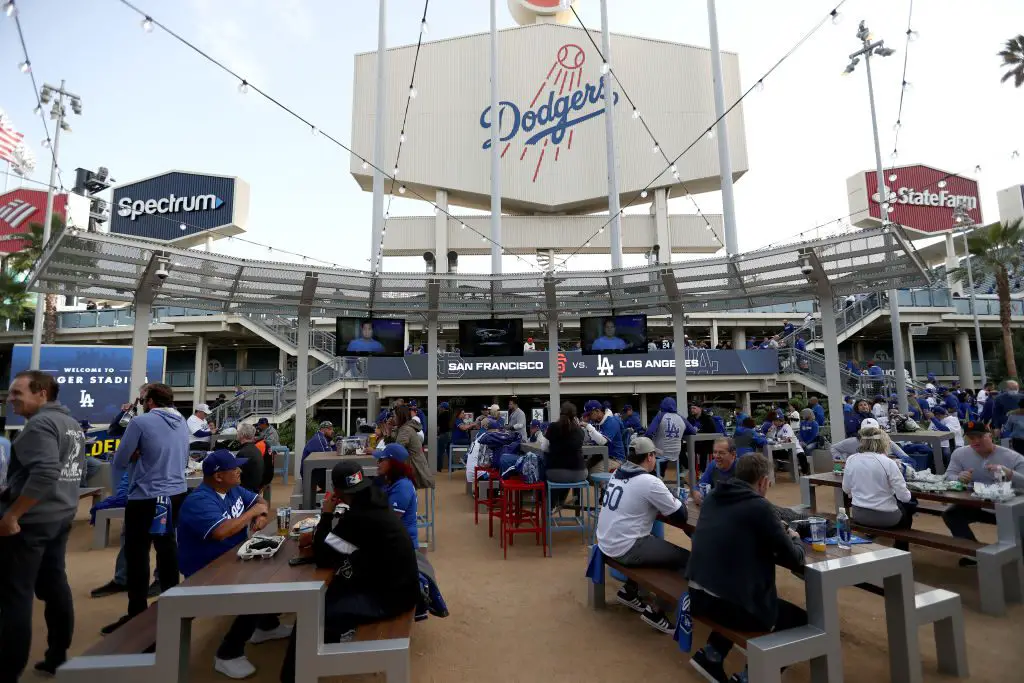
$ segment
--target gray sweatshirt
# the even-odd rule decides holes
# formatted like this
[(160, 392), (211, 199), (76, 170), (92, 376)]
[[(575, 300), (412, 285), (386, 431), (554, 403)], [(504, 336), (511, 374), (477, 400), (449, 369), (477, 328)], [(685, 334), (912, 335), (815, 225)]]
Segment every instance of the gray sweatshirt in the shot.
[(1014, 488), (1024, 488), (1024, 456), (1008, 448), (1000, 446), (995, 446), (994, 452), (986, 457), (981, 457), (971, 446), (963, 446), (953, 451), (945, 476), (947, 480), (956, 480), (960, 473), (969, 470), (973, 470), (972, 481), (987, 484), (996, 483), (992, 472), (986, 469), (985, 465), (994, 464), (1006, 466), (1012, 471), (1012, 483)]
[(21, 495), (40, 501), (22, 516), (20, 523), (43, 523), (63, 520), (73, 517), (78, 507), (78, 493), (85, 456), (85, 438), (80, 425), (63, 405), (56, 401), (45, 403), (37, 413), (29, 419), (13, 442), (11, 462), (8, 473), (8, 488), (0, 502), (0, 515)]

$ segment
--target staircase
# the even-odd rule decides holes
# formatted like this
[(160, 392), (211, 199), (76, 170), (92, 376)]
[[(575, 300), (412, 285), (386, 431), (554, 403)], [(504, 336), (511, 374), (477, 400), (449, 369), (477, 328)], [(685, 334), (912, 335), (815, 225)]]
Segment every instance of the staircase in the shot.
[[(290, 355), (298, 356), (298, 326), (295, 320), (275, 315), (265, 315), (249, 314), (239, 317), (239, 321), (243, 326), (259, 336), (266, 339)], [(330, 364), (336, 360), (335, 353), (336, 339), (334, 334), (318, 330), (311, 327), (309, 331), (309, 355), (324, 364)]]
[[(296, 411), (296, 392), (297, 380), (278, 387), (257, 387), (249, 390), (216, 408), (211, 414), (218, 427), (240, 424), (258, 417), (267, 417), (271, 423), (278, 424), (292, 418)], [(367, 358), (336, 358), (332, 357), (330, 362), (316, 367), (307, 374), (307, 392), (306, 409), (327, 398), (343, 387), (345, 382), (363, 382), (367, 377)]]
[[(802, 351), (792, 348), (779, 349), (779, 366), (780, 379), (789, 374), (791, 380), (801, 383), (809, 389), (824, 395), (828, 395), (825, 375), (826, 363), (823, 355), (813, 351)], [(887, 398), (896, 392), (896, 378), (890, 375), (874, 376), (853, 374), (844, 365), (840, 369), (840, 379), (843, 395), (871, 401), (875, 396), (881, 394)], [(914, 388), (918, 393), (924, 392), (924, 386), (908, 379), (906, 385), (908, 389)]]
[[(876, 320), (882, 315), (882, 307), (885, 302), (883, 296), (876, 292), (858, 299), (849, 305), (842, 299), (837, 300), (833, 313), (835, 317), (837, 333), (837, 343), (841, 343), (857, 333)], [(793, 334), (795, 340), (796, 333), (802, 330), (805, 338), (809, 337), (807, 344), (808, 350), (817, 350), (823, 348), (821, 321), (813, 318)]]

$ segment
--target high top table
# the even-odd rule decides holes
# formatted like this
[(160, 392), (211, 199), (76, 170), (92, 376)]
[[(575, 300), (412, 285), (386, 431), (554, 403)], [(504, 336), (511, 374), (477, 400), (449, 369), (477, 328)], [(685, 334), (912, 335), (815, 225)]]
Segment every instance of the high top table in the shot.
[(931, 430), (912, 432), (896, 432), (889, 435), (892, 441), (897, 443), (904, 442), (911, 442), (924, 443), (930, 446), (932, 450), (934, 471), (938, 474), (944, 474), (946, 469), (942, 456), (943, 443), (948, 441), (951, 449), (953, 448), (954, 433)]

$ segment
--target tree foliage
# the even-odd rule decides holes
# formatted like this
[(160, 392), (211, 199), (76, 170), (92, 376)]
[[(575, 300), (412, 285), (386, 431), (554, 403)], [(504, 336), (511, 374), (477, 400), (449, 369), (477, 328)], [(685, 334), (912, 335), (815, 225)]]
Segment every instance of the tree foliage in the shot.
[(1024, 83), (1024, 33), (1006, 41), (1005, 48), (997, 54), (1004, 60), (1002, 66), (1008, 69), (1001, 78), (1001, 82), (1005, 82), (1013, 78), (1015, 87), (1020, 88)]

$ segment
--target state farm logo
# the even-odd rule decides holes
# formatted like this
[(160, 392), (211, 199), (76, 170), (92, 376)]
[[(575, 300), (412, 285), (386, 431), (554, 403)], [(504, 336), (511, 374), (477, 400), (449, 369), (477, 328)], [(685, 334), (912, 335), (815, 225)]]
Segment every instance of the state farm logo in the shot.
[[(531, 149), (539, 146), (540, 151), (535, 160), (532, 182), (536, 182), (541, 167), (546, 157), (558, 160), (563, 142), (568, 152), (572, 149), (575, 126), (605, 113), (604, 81), (599, 77), (596, 85), (590, 82), (584, 83), (583, 67), (586, 62), (586, 53), (579, 45), (565, 43), (557, 50), (555, 59), (529, 104), (522, 108), (514, 102), (499, 101), (499, 139), (504, 145), (501, 152), (502, 159), (520, 133), (526, 135), (519, 161), (526, 161)], [(490, 105), (480, 114), (480, 127), (489, 131), (493, 118)], [(483, 142), (482, 149), (490, 149), (490, 137)], [(618, 103), (618, 93), (614, 93), (613, 105)], [(549, 155), (549, 145), (555, 149)]]
[(0, 208), (0, 220), (9, 224), (12, 229), (16, 229), (33, 214), (38, 210), (35, 206), (19, 199), (15, 199)]
[[(894, 192), (888, 187), (884, 188), (890, 201), (900, 204), (917, 206), (954, 208), (962, 205), (968, 210), (975, 210), (978, 205), (977, 195), (956, 194), (942, 190), (938, 192), (932, 192), (927, 189), (921, 191), (907, 187), (900, 187)], [(872, 196), (872, 201), (878, 204), (880, 195), (876, 192)]]

